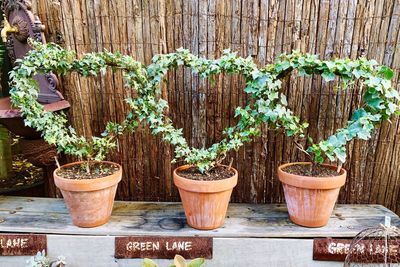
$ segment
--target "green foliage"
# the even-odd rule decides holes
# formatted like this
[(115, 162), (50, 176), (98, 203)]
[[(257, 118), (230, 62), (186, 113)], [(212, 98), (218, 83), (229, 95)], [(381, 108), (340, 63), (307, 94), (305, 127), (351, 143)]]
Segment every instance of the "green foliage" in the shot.
[[(187, 263), (185, 259), (181, 256), (180, 255), (176, 255), (174, 259), (174, 261), (173, 265), (168, 266), (171, 267), (201, 267), (205, 262), (204, 258), (197, 258)], [(143, 262), (143, 267), (158, 267), (158, 266), (153, 260), (145, 258)]]
[[(322, 61), (315, 55), (305, 54), (295, 51), (291, 54), (282, 54), (275, 64), (268, 65), (259, 70), (250, 57), (245, 59), (226, 49), (221, 58), (214, 60), (199, 58), (191, 54), (188, 50), (178, 49), (175, 53), (154, 56), (153, 63), (146, 69), (149, 81), (147, 88), (139, 93), (140, 97), (135, 100), (130, 99), (128, 102), (138, 115), (139, 119), (147, 121), (154, 134), (161, 134), (164, 140), (175, 146), (175, 160), (183, 159), (185, 163), (196, 166), (202, 171), (206, 171), (220, 163), (229, 151), (239, 149), (243, 144), (259, 134), (261, 124), (267, 123), (270, 128), (274, 129), (283, 128), (288, 136), (292, 136), (296, 138), (305, 138), (310, 141), (309, 148), (303, 151), (308, 154), (313, 154), (314, 162), (321, 163), (327, 158), (332, 161), (339, 160), (342, 164), (346, 158), (346, 144), (355, 138), (364, 139), (369, 139), (376, 124), (395, 113), (399, 113), (400, 109), (398, 104), (399, 94), (391, 85), (390, 80), (394, 75), (392, 70), (386, 66), (378, 66), (376, 61), (363, 58), (357, 60), (343, 59), (337, 59), (330, 61)], [(182, 131), (174, 128), (170, 119), (163, 115), (163, 111), (167, 106), (166, 102), (158, 97), (161, 93), (160, 83), (169, 69), (174, 69), (181, 65), (188, 67), (202, 78), (212, 77), (220, 73), (235, 74), (242, 74), (246, 82), (245, 92), (251, 95), (252, 100), (246, 107), (238, 107), (234, 115), (240, 119), (236, 126), (224, 129), (224, 139), (208, 148), (190, 148), (182, 135)], [(339, 77), (343, 83), (342, 90), (346, 89), (358, 78), (364, 87), (364, 106), (356, 110), (345, 128), (338, 130), (335, 134), (324, 141), (314, 144), (311, 138), (305, 136), (304, 130), (308, 127), (308, 123), (301, 123), (299, 117), (295, 116), (287, 106), (286, 96), (280, 93), (281, 85), (281, 78), (296, 68), (300, 76), (319, 74), (328, 82), (334, 80)]]
[(75, 58), (75, 53), (66, 50), (54, 44), (48, 44), (44, 45), (37, 42), (31, 41), (33, 48), (23, 60), (17, 60), (17, 66), (10, 72), (11, 100), (14, 106), (20, 108), (21, 112), (25, 119), (25, 125), (41, 131), (44, 138), (48, 143), (56, 145), (59, 151), (71, 155), (88, 160), (103, 160), (110, 150), (116, 147), (115, 138), (126, 130), (134, 130), (137, 125), (137, 118), (131, 113), (128, 114), (123, 122), (119, 124), (112, 122), (108, 123), (106, 129), (99, 138), (94, 136), (90, 138), (86, 138), (82, 136), (78, 136), (75, 130), (68, 125), (66, 117), (64, 113), (54, 113), (45, 111), (42, 105), (36, 101), (39, 89), (37, 82), (32, 77), (37, 74), (53, 72), (63, 75), (69, 72), (76, 72), (84, 76), (94, 76), (105, 72), (108, 66), (115, 68), (124, 69), (126, 81), (133, 86), (145, 82), (145, 71), (140, 63), (137, 62), (130, 57), (124, 56), (119, 53), (114, 54), (106, 51), (101, 53), (90, 53), (85, 55), (80, 59)]
[(320, 74), (327, 83), (339, 77), (343, 83), (341, 90), (349, 88), (357, 79), (361, 81), (361, 87), (363, 90), (363, 106), (355, 110), (350, 120), (344, 128), (337, 130), (335, 134), (331, 136), (327, 139), (316, 144), (311, 143), (307, 151), (313, 154), (315, 163), (322, 163), (327, 158), (332, 161), (338, 160), (340, 163), (344, 163), (346, 159), (346, 147), (347, 143), (354, 139), (368, 140), (377, 124), (383, 120), (387, 120), (394, 114), (399, 115), (400, 111), (400, 107), (398, 103), (400, 99), (399, 94), (391, 85), (391, 80), (394, 75), (393, 71), (386, 66), (379, 66), (375, 60), (368, 60), (364, 58), (360, 58), (356, 60), (344, 59), (336, 59), (329, 61), (319, 60), (315, 55), (303, 54), (298, 51), (293, 51), (292, 54), (283, 54), (275, 64), (266, 66), (265, 69), (276, 75), (281, 77), (288, 74), (292, 70), (297, 69), (300, 76), (306, 76), (314, 74)]
[[(301, 134), (307, 124), (301, 124), (299, 119), (287, 108), (286, 97), (279, 92), (281, 83), (274, 74), (259, 70), (251, 58), (242, 58), (228, 50), (224, 51), (220, 59), (213, 60), (195, 57), (188, 50), (180, 48), (174, 53), (162, 55), (157, 55), (152, 59), (153, 63), (147, 67), (148, 82), (146, 87), (138, 90), (139, 97), (135, 99), (127, 99), (128, 103), (141, 120), (145, 120), (154, 134), (160, 134), (164, 140), (175, 147), (175, 161), (181, 159), (187, 164), (196, 166), (202, 172), (209, 170), (219, 164), (230, 150), (237, 150), (246, 142), (251, 141), (253, 137), (259, 135), (261, 123), (267, 123), (276, 128), (283, 127), (288, 135)], [(175, 69), (180, 66), (186, 66), (202, 78), (212, 77), (220, 73), (235, 74), (242, 74), (246, 82), (245, 91), (253, 96), (254, 100), (244, 107), (238, 107), (235, 111), (235, 117), (238, 117), (238, 125), (224, 129), (224, 139), (208, 148), (190, 148), (184, 137), (181, 129), (176, 129), (169, 118), (164, 115), (164, 110), (168, 108), (167, 102), (159, 97), (162, 93), (160, 84), (169, 69)]]
[[(33, 43), (35, 49), (28, 54), (10, 74), (12, 87), (11, 98), (14, 105), (20, 108), (25, 120), (25, 124), (42, 131), (46, 141), (57, 146), (59, 151), (88, 159), (103, 159), (108, 152), (116, 146), (114, 138), (126, 131), (133, 131), (140, 122), (147, 122), (153, 134), (162, 136), (163, 140), (175, 147), (175, 161), (182, 159), (185, 163), (195, 166), (204, 173), (222, 162), (229, 151), (238, 150), (243, 144), (259, 134), (261, 126), (266, 123), (270, 129), (282, 128), (288, 136), (307, 139), (310, 143), (307, 150), (299, 146), (304, 152), (313, 156), (315, 162), (322, 163), (326, 158), (332, 161), (337, 160), (343, 163), (346, 158), (346, 144), (356, 138), (366, 140), (370, 138), (373, 130), (380, 121), (389, 119), (392, 114), (400, 114), (399, 93), (392, 88), (390, 80), (394, 75), (393, 71), (385, 66), (379, 66), (375, 61), (362, 58), (356, 60), (338, 59), (327, 61), (320, 60), (316, 55), (305, 54), (295, 51), (290, 54), (284, 54), (274, 63), (259, 70), (251, 58), (242, 58), (226, 49), (220, 59), (213, 60), (195, 57), (188, 50), (180, 48), (174, 53), (154, 56), (151, 64), (145, 68), (129, 56), (107, 52), (86, 54), (80, 59), (76, 59), (75, 54), (56, 45)], [(225, 129), (223, 139), (208, 148), (190, 148), (181, 129), (176, 129), (173, 125), (171, 119), (165, 115), (168, 105), (167, 101), (161, 98), (161, 83), (168, 71), (180, 66), (188, 67), (201, 78), (210, 78), (221, 73), (243, 75), (246, 83), (244, 91), (249, 94), (251, 99), (246, 106), (236, 108), (235, 115), (238, 119), (237, 125)], [(75, 130), (67, 125), (66, 115), (43, 111), (43, 106), (36, 102), (38, 87), (32, 75), (53, 71), (59, 74), (75, 71), (84, 76), (92, 76), (106, 71), (110, 66), (114, 69), (123, 69), (126, 87), (137, 90), (137, 97), (124, 99), (131, 108), (122, 123), (109, 122), (101, 137), (93, 137), (89, 140), (76, 134)], [(309, 123), (303, 122), (288, 108), (286, 96), (280, 92), (281, 86), (280, 79), (292, 71), (296, 69), (299, 76), (318, 74), (327, 82), (340, 78), (342, 82), (341, 91), (346, 89), (359, 79), (363, 88), (363, 106), (356, 110), (345, 128), (337, 130), (335, 134), (323, 141), (315, 143), (304, 134)]]

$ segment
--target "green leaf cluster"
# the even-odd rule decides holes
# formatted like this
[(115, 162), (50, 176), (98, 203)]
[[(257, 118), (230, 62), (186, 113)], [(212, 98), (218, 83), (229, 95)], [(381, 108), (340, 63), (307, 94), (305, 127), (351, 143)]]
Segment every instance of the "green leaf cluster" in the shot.
[(331, 136), (327, 139), (314, 144), (310, 138), (310, 145), (307, 151), (313, 155), (315, 163), (323, 163), (327, 157), (330, 161), (338, 161), (343, 164), (346, 159), (346, 144), (354, 139), (359, 139), (366, 140), (370, 139), (374, 129), (383, 120), (387, 120), (394, 114), (399, 115), (400, 111), (399, 100), (400, 100), (399, 93), (392, 86), (390, 81), (393, 77), (394, 73), (389, 67), (382, 65), (378, 65), (375, 60), (368, 60), (365, 58), (360, 58), (356, 60), (345, 59), (323, 60), (318, 59), (316, 55), (303, 54), (298, 51), (294, 51), (290, 54), (283, 54), (279, 57), (278, 61), (265, 67), (268, 71), (281, 78), (287, 75), (293, 70), (297, 70), (300, 76), (308, 76), (314, 74), (320, 74), (326, 82), (340, 78), (343, 84), (340, 89), (345, 90), (355, 83), (356, 79), (360, 81), (363, 94), (363, 106), (355, 110), (350, 120), (344, 128), (337, 130), (335, 134)]
[(79, 136), (74, 129), (70, 126), (64, 113), (55, 113), (45, 111), (43, 106), (36, 101), (39, 90), (38, 84), (34, 78), (35, 74), (41, 74), (53, 72), (62, 75), (72, 72), (76, 72), (84, 76), (96, 76), (100, 73), (104, 74), (108, 67), (115, 69), (123, 69), (125, 73), (125, 79), (130, 86), (142, 85), (146, 83), (145, 70), (141, 63), (137, 62), (130, 57), (121, 55), (120, 53), (111, 53), (107, 51), (99, 53), (92, 53), (86, 54), (77, 60), (75, 53), (62, 48), (55, 44), (50, 43), (46, 45), (30, 40), (31, 44), (34, 49), (29, 52), (25, 58), (16, 61), (16, 67), (9, 73), (11, 90), (10, 91), (12, 104), (21, 110), (26, 126), (32, 127), (41, 132), (43, 137), (48, 143), (56, 145), (58, 151), (87, 160), (100, 160), (104, 159), (109, 151), (116, 147), (116, 137), (126, 131), (133, 131), (137, 126), (138, 120), (133, 112), (128, 113), (126, 117), (121, 123), (109, 122), (105, 130), (100, 137), (93, 136), (89, 137)]
[[(221, 163), (229, 151), (238, 149), (246, 142), (251, 141), (253, 137), (259, 135), (261, 123), (268, 123), (277, 128), (282, 126), (289, 135), (300, 134), (307, 124), (302, 124), (298, 118), (286, 107), (287, 103), (286, 97), (279, 92), (281, 84), (276, 75), (266, 71), (259, 70), (251, 58), (243, 58), (232, 52), (225, 50), (219, 59), (212, 60), (198, 57), (192, 54), (188, 50), (180, 48), (174, 53), (155, 56), (147, 69), (147, 76), (148, 82), (146, 87), (138, 91), (138, 98), (126, 100), (141, 121), (146, 121), (153, 133), (161, 135), (163, 140), (175, 146), (175, 161), (182, 159), (187, 164), (195, 166), (202, 172), (207, 171)], [(224, 136), (222, 140), (208, 148), (198, 148), (190, 147), (183, 136), (182, 129), (176, 129), (169, 117), (165, 116), (164, 112), (168, 107), (166, 101), (160, 98), (161, 92), (161, 82), (169, 70), (178, 68), (180, 66), (190, 68), (192, 72), (203, 78), (211, 78), (219, 73), (234, 74), (240, 74), (244, 76), (246, 83), (245, 91), (251, 95), (256, 100), (243, 107), (238, 107), (235, 111), (235, 115), (238, 119), (237, 125), (224, 129)]]
[[(283, 129), (287, 135), (296, 138), (306, 138), (309, 142), (309, 147), (304, 152), (313, 156), (314, 162), (321, 163), (328, 159), (332, 161), (338, 160), (343, 163), (346, 159), (346, 144), (356, 138), (366, 140), (370, 138), (375, 127), (380, 121), (389, 119), (393, 114), (400, 114), (399, 94), (392, 86), (390, 81), (395, 74), (389, 67), (377, 65), (376, 61), (363, 58), (355, 60), (346, 59), (320, 60), (316, 55), (304, 54), (294, 50), (291, 54), (282, 54), (275, 63), (267, 65), (259, 69), (251, 58), (243, 58), (228, 50), (224, 51), (221, 57), (215, 60), (200, 58), (181, 48), (174, 53), (153, 56), (151, 64), (146, 67), (129, 56), (111, 52), (89, 53), (77, 59), (75, 54), (54, 44), (43, 45), (32, 41), (34, 49), (22, 60), (18, 60), (18, 66), (10, 73), (11, 83), (11, 100), (16, 107), (20, 108), (26, 125), (41, 131), (46, 141), (57, 146), (59, 151), (87, 159), (101, 160), (116, 146), (115, 138), (127, 131), (134, 131), (140, 123), (146, 123), (154, 135), (160, 135), (164, 141), (174, 146), (175, 157), (173, 161), (182, 160), (186, 163), (197, 167), (200, 171), (205, 172), (221, 163), (229, 151), (237, 150), (244, 144), (260, 134), (262, 125), (266, 125), (271, 129)], [(224, 130), (222, 139), (208, 148), (191, 148), (183, 135), (182, 129), (176, 129), (169, 117), (165, 115), (169, 103), (161, 97), (161, 83), (169, 70), (177, 68), (181, 66), (189, 68), (200, 77), (212, 79), (216, 74), (242, 74), (246, 84), (244, 91), (251, 97), (246, 106), (236, 108), (235, 116), (239, 120), (237, 124)], [(42, 105), (37, 102), (38, 86), (33, 78), (35, 74), (53, 72), (63, 75), (69, 72), (76, 72), (84, 76), (93, 76), (105, 73), (108, 68), (122, 70), (126, 87), (137, 91), (134, 97), (124, 99), (131, 109), (122, 122), (109, 122), (101, 136), (88, 138), (77, 135), (75, 130), (69, 126), (65, 115), (45, 111)], [(303, 122), (289, 109), (286, 97), (281, 91), (281, 79), (294, 70), (301, 76), (320, 75), (327, 82), (340, 78), (342, 83), (341, 90), (346, 90), (358, 79), (361, 83), (363, 94), (363, 106), (356, 110), (348, 124), (326, 140), (315, 143), (304, 133), (309, 123)]]

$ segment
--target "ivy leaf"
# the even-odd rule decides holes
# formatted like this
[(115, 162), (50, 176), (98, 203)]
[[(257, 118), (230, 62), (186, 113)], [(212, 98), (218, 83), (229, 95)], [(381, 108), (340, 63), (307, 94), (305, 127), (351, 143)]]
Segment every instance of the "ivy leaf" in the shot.
[(398, 106), (392, 102), (389, 102), (388, 107), (390, 114), (394, 113), (398, 108)]
[(281, 104), (285, 106), (289, 105), (288, 104), (286, 96), (283, 94), (281, 94)]
[(309, 75), (304, 68), (300, 68), (298, 74), (299, 72), (299, 76), (308, 76)]
[(376, 92), (372, 92), (376, 90), (370, 90), (366, 91), (363, 97), (364, 102), (369, 106), (376, 110), (380, 110), (384, 108), (383, 103), (383, 101)]
[(335, 76), (336, 77), (334, 73), (330, 72), (328, 72), (324, 71), (321, 75), (324, 79), (327, 82), (335, 80)]
[(280, 72), (288, 69), (288, 67), (289, 69), (291, 65), (289, 61), (284, 61), (276, 64), (276, 69)]
[(325, 63), (327, 67), (329, 70), (329, 71), (333, 70), (334, 66), (335, 68), (335, 63), (334, 62), (326, 61)]
[(355, 111), (354, 112), (352, 116), (351, 115), (351, 120), (353, 121), (357, 121), (361, 118), (366, 116), (367, 115), (367, 111), (366, 113), (365, 109), (361, 108), (359, 109), (358, 109)]
[(358, 79), (364, 75), (366, 73), (362, 70), (358, 69), (354, 69), (352, 72), (352, 74), (356, 77), (354, 78)]
[(399, 92), (393, 89), (389, 89), (391, 90), (387, 90), (385, 94), (385, 97), (390, 98), (396, 98), (394, 99), (400, 100), (400, 97)]
[(314, 159), (316, 163), (322, 164), (324, 162), (324, 158), (320, 155), (315, 155), (315, 158)]
[(343, 163), (346, 161), (346, 152), (345, 148), (337, 148), (339, 149), (335, 149), (334, 152), (339, 161)]
[(386, 80), (390, 80), (394, 77), (394, 73), (393, 70), (388, 67), (384, 65), (380, 68), (379, 73), (383, 75), (383, 76)]
[(368, 140), (371, 136), (368, 130), (364, 129), (360, 127), (361, 128), (357, 133), (357, 137), (363, 140)]

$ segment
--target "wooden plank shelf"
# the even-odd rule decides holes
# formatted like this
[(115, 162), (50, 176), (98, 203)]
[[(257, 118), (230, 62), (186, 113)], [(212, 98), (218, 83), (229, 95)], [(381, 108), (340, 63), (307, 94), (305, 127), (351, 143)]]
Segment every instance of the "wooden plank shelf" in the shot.
[[(381, 205), (337, 205), (327, 226), (320, 228), (305, 228), (294, 225), (288, 218), (285, 204), (230, 204), (225, 225), (220, 229), (209, 231), (201, 231), (191, 228), (187, 225), (181, 203), (127, 202), (117, 201), (114, 206), (113, 215), (108, 224), (94, 228), (78, 228), (72, 224), (68, 212), (62, 199), (55, 199), (0, 196), (0, 233), (39, 233), (47, 235), (48, 245), (48, 252), (51, 257), (62, 255), (67, 257), (68, 266), (136, 266), (140, 266), (141, 260), (135, 259), (114, 259), (114, 252), (115, 236), (204, 236), (213, 237), (213, 259), (207, 261), (207, 266), (246, 266), (250, 264), (256, 266), (283, 266), (284, 261), (289, 266), (342, 266), (341, 262), (317, 262), (312, 260), (312, 248), (313, 238), (320, 237), (351, 238), (363, 229), (376, 226), (384, 222), (384, 216), (390, 216), (394, 225), (400, 225), (400, 220), (398, 216)], [(0, 266), (24, 266), (27, 257), (19, 256), (2, 256), (0, 260)], [(171, 261), (160, 260), (161, 267)]]

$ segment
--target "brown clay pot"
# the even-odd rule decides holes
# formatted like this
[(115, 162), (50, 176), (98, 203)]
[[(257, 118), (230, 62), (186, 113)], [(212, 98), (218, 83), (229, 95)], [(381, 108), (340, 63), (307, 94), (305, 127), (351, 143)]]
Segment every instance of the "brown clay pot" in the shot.
[(233, 189), (236, 186), (238, 174), (236, 169), (232, 168), (235, 173), (232, 177), (226, 179), (213, 181), (201, 181), (193, 180), (182, 177), (177, 174), (178, 171), (186, 169), (190, 167), (188, 164), (175, 169), (173, 173), (174, 183), (178, 187), (183, 206), (188, 223), (191, 227), (202, 230), (211, 230), (221, 227), (224, 223), (228, 206)]
[[(309, 227), (321, 227), (327, 224), (331, 215), (341, 187), (344, 185), (347, 173), (345, 169), (342, 168), (338, 176), (330, 177), (314, 177), (302, 176), (288, 173), (283, 171), (284, 168), (291, 165), (300, 164), (311, 164), (307, 162), (299, 162), (297, 163), (290, 163), (279, 166), (278, 171), (279, 180), (282, 182), (289, 215), (291, 221), (299, 225)], [(336, 170), (337, 166), (327, 165), (323, 165), (329, 168)]]
[[(106, 161), (101, 161), (101, 163), (119, 166), (119, 170), (113, 174), (105, 177), (94, 179), (86, 179), (76, 180), (63, 178), (57, 175), (57, 169), (53, 172), (55, 185), (60, 189), (72, 219), (73, 224), (80, 227), (94, 227), (102, 225), (108, 222), (112, 212), (117, 186), (122, 176), (122, 167), (118, 164)], [(84, 162), (76, 162), (60, 166), (62, 168), (83, 163)]]

